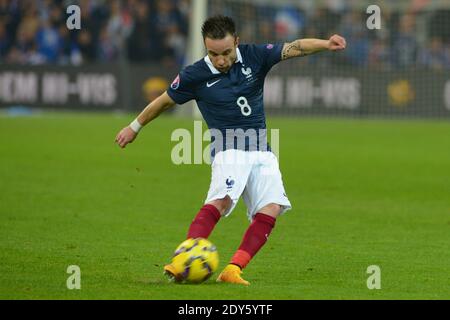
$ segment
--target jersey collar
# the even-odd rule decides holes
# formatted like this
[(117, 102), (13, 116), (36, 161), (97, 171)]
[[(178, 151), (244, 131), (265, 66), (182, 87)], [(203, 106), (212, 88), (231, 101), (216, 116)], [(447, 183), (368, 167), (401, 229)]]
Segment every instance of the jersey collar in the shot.
[[(207, 65), (213, 74), (220, 74), (220, 71), (215, 68), (210, 59), (208, 55), (207, 54), (204, 58), (204, 60)], [(235, 62), (236, 63), (241, 62), (239, 63), (243, 63), (243, 61), (241, 53), (239, 49), (240, 48), (236, 48), (237, 58)]]

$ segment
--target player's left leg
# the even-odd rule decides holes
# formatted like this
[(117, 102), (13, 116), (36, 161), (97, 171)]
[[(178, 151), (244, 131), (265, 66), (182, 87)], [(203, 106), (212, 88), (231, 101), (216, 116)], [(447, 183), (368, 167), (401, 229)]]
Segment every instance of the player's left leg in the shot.
[(254, 215), (252, 222), (244, 234), (241, 244), (231, 260), (231, 264), (236, 265), (243, 269), (247, 266), (250, 261), (267, 241), (270, 234), (275, 226), (276, 218), (281, 213), (281, 206), (275, 203), (271, 203), (259, 210), (259, 212)]
[(274, 154), (270, 152), (262, 152), (258, 154), (258, 160), (251, 172), (245, 189), (243, 195), (243, 199), (247, 206), (251, 224), (245, 233), (240, 246), (232, 258), (229, 265), (225, 269), (219, 277), (218, 281), (230, 282), (244, 284), (249, 283), (241, 278), (242, 269), (246, 267), (250, 261), (263, 246), (266, 242), (274, 227), (277, 217), (292, 207), (286, 195), (282, 180), (281, 173), (279, 169), (278, 162)]
[(259, 210), (254, 216), (251, 224), (246, 231), (239, 247), (235, 254), (233, 256), (229, 264), (218, 277), (217, 281), (222, 282), (226, 282), (249, 285), (249, 282), (241, 278), (242, 271), (266, 242), (275, 225), (276, 217), (280, 214), (282, 210), (281, 206), (275, 203), (270, 203)]

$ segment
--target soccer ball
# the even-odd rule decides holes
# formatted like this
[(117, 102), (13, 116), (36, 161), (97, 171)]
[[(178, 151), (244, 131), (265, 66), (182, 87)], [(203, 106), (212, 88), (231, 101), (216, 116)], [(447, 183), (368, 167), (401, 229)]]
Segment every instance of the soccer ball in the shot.
[(177, 272), (174, 280), (177, 282), (196, 283), (200, 283), (206, 280), (217, 270), (219, 262), (219, 258), (216, 246), (212, 244), (209, 240), (202, 238), (190, 238), (181, 243), (176, 249), (173, 255), (172, 261), (171, 263)]

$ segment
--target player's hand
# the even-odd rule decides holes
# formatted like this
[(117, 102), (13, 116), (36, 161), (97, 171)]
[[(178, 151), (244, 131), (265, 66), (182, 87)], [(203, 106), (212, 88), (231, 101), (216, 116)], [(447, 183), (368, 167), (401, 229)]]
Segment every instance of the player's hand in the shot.
[(115, 141), (121, 148), (125, 148), (127, 144), (133, 142), (137, 136), (137, 133), (134, 131), (128, 126), (124, 128), (117, 134)]
[(331, 51), (337, 51), (342, 50), (346, 48), (346, 39), (336, 34), (332, 36), (331, 36), (329, 40), (328, 49)]

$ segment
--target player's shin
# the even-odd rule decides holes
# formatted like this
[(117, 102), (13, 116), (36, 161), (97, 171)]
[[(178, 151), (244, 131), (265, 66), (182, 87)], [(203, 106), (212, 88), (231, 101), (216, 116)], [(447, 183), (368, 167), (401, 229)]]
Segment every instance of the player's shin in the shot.
[(275, 225), (276, 219), (268, 215), (261, 213), (255, 214), (255, 216), (251, 224), (244, 235), (243, 239), (239, 248), (236, 252), (232, 258), (230, 263), (238, 266), (242, 269), (245, 268), (250, 261), (256, 254), (266, 242), (271, 232)]
[(192, 222), (189, 229), (188, 233), (187, 238), (208, 238), (210, 234), (219, 220), (221, 216), (219, 210), (214, 206), (209, 204), (205, 204), (200, 210)]

